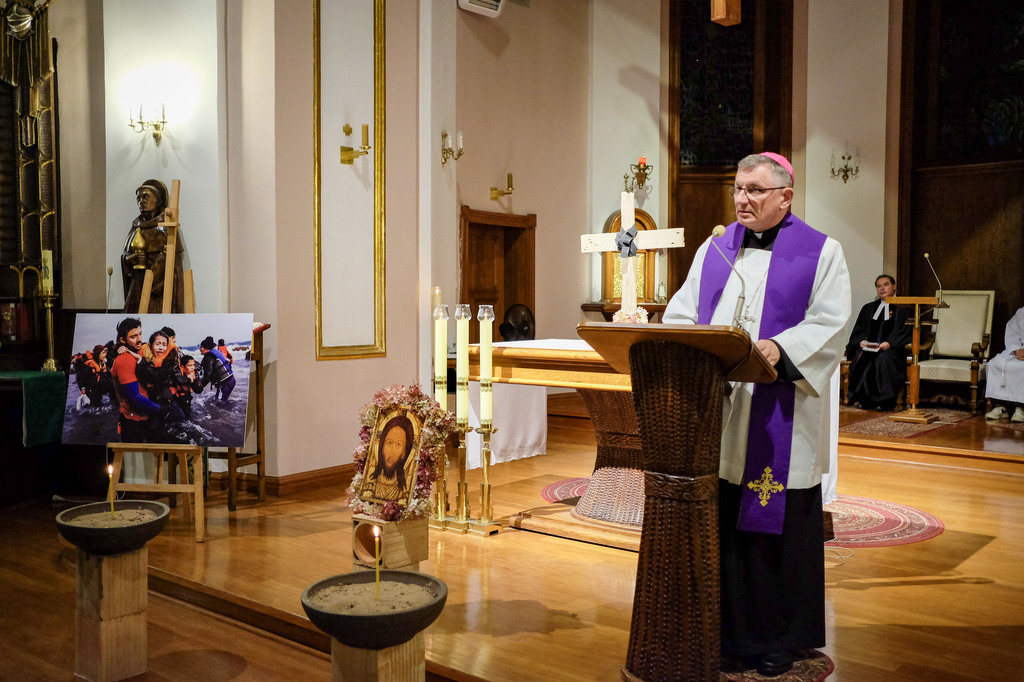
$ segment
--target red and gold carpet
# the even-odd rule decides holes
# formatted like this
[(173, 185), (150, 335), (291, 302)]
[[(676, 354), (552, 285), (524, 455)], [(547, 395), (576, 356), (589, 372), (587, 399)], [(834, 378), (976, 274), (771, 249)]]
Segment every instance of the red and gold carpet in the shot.
[(945, 525), (933, 516), (921, 510), (891, 502), (860, 497), (840, 495), (836, 501), (824, 507), (831, 512), (835, 539), (827, 544), (848, 547), (881, 547), (908, 544), (930, 539), (942, 533)]
[[(825, 510), (831, 512), (835, 539), (827, 544), (848, 547), (881, 547), (908, 544), (931, 539), (944, 531), (944, 524), (932, 515), (914, 508), (891, 502), (860, 497), (840, 495), (836, 502), (825, 506)], [(543, 488), (542, 496), (549, 503), (573, 504), (586, 490), (590, 478), (568, 478)]]

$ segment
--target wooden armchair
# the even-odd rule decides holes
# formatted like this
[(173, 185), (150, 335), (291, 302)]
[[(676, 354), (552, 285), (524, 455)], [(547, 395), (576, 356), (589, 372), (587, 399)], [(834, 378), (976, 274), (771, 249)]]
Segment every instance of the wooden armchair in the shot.
[(921, 382), (961, 383), (970, 385), (970, 408), (973, 413), (979, 413), (981, 402), (978, 397), (978, 386), (984, 380), (985, 369), (989, 356), (989, 345), (995, 292), (990, 290), (961, 290), (942, 292), (942, 299), (950, 307), (934, 309), (934, 323), (932, 336), (921, 345), (921, 356), (929, 359), (919, 360)]

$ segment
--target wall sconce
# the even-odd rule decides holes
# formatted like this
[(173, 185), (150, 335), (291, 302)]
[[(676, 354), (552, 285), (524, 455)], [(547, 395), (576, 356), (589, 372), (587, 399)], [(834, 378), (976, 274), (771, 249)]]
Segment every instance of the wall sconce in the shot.
[(637, 164), (630, 164), (631, 175), (624, 175), (624, 189), (628, 192), (632, 192), (638, 189), (642, 189), (647, 181), (653, 173), (654, 165), (648, 165), (646, 161), (646, 157), (640, 157)]
[[(340, 163), (348, 165), (353, 165), (355, 159), (367, 155), (371, 147), (369, 144), (369, 124), (362, 124), (362, 145), (357, 149), (345, 146), (340, 146)], [(352, 128), (347, 122), (343, 127), (343, 133), (347, 136), (352, 135)]]
[(129, 127), (137, 133), (143, 133), (150, 131), (157, 145), (159, 145), (162, 138), (163, 131), (166, 126), (165, 106), (161, 104), (161, 116), (159, 120), (153, 119), (145, 120), (143, 105), (139, 105), (139, 115), (136, 121), (130, 108), (129, 113)]
[[(837, 169), (835, 163), (834, 152), (831, 158), (831, 178), (836, 179), (841, 177), (845, 185), (850, 177), (856, 177), (859, 172), (859, 157), (855, 158), (851, 155), (842, 155), (843, 166)], [(851, 167), (849, 163), (852, 159), (855, 164)]]
[(463, 139), (461, 131), (458, 132), (456, 138), (456, 149), (452, 149), (448, 141), (448, 134), (446, 130), (442, 130), (441, 137), (441, 163), (443, 167), (449, 159), (457, 161), (464, 154), (463, 143)]
[(501, 189), (494, 187), (490, 187), (490, 197), (492, 201), (496, 201), (499, 197), (512, 194), (514, 190), (513, 181), (513, 174), (508, 172), (507, 179), (507, 186), (505, 189)]

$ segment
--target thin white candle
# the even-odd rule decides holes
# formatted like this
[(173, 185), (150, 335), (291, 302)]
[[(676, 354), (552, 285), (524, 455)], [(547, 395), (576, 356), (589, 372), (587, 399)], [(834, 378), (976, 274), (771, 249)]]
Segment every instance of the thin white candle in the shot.
[(375, 545), (375, 560), (376, 582), (376, 599), (380, 600), (380, 527), (374, 524), (373, 529)]
[(369, 147), (369, 128), (368, 124), (362, 124), (362, 145), (364, 148)]
[(108, 497), (110, 501), (111, 514), (112, 520), (114, 517), (114, 488), (112, 476), (113, 472), (113, 466), (108, 464)]
[(469, 365), (468, 349), (469, 333), (469, 320), (471, 316), (471, 307), (467, 304), (458, 304), (456, 311), (456, 415), (457, 423), (468, 424), (468, 387)]

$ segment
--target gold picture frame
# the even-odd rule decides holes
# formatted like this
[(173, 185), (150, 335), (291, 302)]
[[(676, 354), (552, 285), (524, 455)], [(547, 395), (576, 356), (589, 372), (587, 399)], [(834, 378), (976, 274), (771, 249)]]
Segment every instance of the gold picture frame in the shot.
[(383, 504), (394, 501), (402, 507), (410, 505), (418, 474), (421, 422), (416, 412), (407, 406), (400, 406), (379, 415), (374, 427), (364, 466), (362, 481), (359, 491), (359, 498), (365, 501)]
[[(335, 85), (337, 71), (346, 72), (353, 65), (332, 63), (327, 74), (322, 58), (322, 47), (326, 42), (333, 48), (339, 41), (335, 26), (323, 26), (324, 15), (320, 0), (314, 1), (314, 277), (316, 323), (316, 360), (329, 360), (386, 356), (385, 232), (385, 0), (373, 0), (372, 26), (365, 27), (373, 36), (372, 137), (364, 136), (364, 147), (358, 147), (359, 124), (344, 107), (323, 107), (324, 88), (345, 89)], [(346, 137), (353, 136), (348, 161), (341, 160), (344, 172), (355, 175), (365, 185), (369, 178), (360, 176), (372, 158), (372, 228), (364, 224), (329, 224), (325, 221), (322, 188), (325, 164), (339, 164), (337, 149), (333, 142), (342, 129)], [(372, 238), (372, 275), (353, 277), (350, 270), (340, 265), (350, 258), (353, 245), (365, 244)], [(338, 308), (340, 299), (366, 304), (355, 313)], [(354, 340), (338, 339), (332, 336), (335, 328), (341, 328), (359, 337)], [(348, 276), (343, 289), (330, 281), (339, 270)], [(355, 109), (360, 105), (359, 94), (345, 91)], [(353, 7), (346, 9), (346, 27), (353, 23)], [(331, 246), (324, 237), (329, 234), (332, 242), (343, 246)]]

